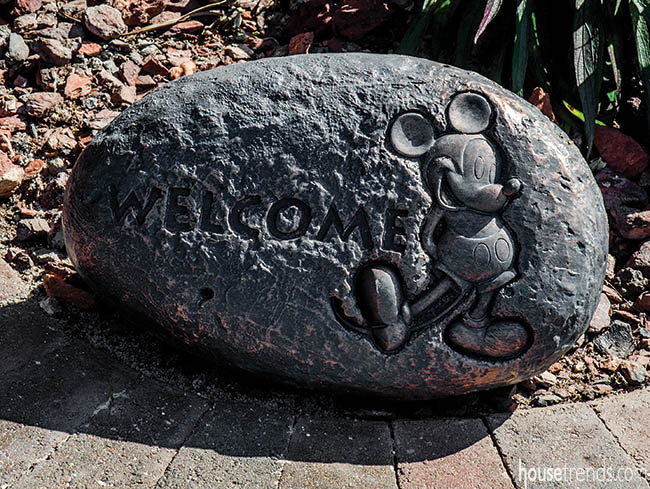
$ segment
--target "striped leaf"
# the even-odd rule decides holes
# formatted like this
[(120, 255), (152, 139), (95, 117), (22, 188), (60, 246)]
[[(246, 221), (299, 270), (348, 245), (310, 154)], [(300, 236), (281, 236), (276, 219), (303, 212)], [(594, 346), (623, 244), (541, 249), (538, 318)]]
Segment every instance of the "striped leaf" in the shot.
[(522, 97), (528, 61), (528, 44), (533, 0), (518, 0), (517, 4), (516, 19), (516, 29), (514, 50), (512, 64), (512, 90)]
[(600, 24), (601, 15), (600, 0), (575, 0), (574, 30), (573, 35), (574, 61), (575, 78), (579, 93), (585, 120), (585, 132), (587, 139), (587, 156), (590, 155), (593, 143), (598, 106), (603, 67), (603, 55), (604, 45), (602, 28)]
[(634, 36), (637, 49), (637, 55), (640, 71), (642, 81), (645, 89), (648, 112), (648, 119), (650, 124), (650, 36), (648, 27), (650, 14), (650, 0), (630, 0), (630, 9), (634, 31)]
[(485, 9), (483, 17), (474, 38), (474, 44), (476, 44), (482, 34), (485, 30), (489, 24), (494, 18), (498, 12), (502, 4), (502, 0), (487, 0)]

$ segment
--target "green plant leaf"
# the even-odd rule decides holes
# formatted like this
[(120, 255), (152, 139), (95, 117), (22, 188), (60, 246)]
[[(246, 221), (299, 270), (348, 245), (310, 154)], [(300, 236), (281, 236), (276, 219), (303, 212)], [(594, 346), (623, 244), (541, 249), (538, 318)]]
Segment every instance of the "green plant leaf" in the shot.
[(614, 11), (614, 15), (615, 17), (618, 13), (620, 8), (621, 2), (621, 0), (617, 0), (615, 6)]
[(417, 55), (424, 35), (426, 32), (430, 22), (434, 7), (438, 0), (423, 0), (421, 11), (417, 14), (409, 26), (405, 35), (397, 49), (397, 54), (413, 55)]
[[(571, 105), (566, 101), (564, 100), (562, 101), (566, 109), (573, 115), (577, 118), (584, 123), (585, 121), (585, 117), (584, 113), (579, 110)], [(602, 126), (606, 126), (606, 124), (601, 121), (596, 119), (595, 124)]]
[(516, 14), (516, 29), (514, 49), (512, 64), (512, 91), (522, 96), (528, 61), (528, 43), (533, 0), (518, 0)]
[(603, 52), (604, 46), (602, 28), (600, 24), (601, 14), (601, 5), (600, 0), (575, 0), (575, 8), (573, 42), (573, 50), (575, 78), (585, 118), (585, 132), (587, 139), (587, 158), (592, 150), (598, 106), (603, 67)]
[(648, 112), (648, 119), (650, 124), (650, 36), (648, 27), (650, 14), (650, 0), (630, 0), (630, 11), (634, 30), (634, 34), (637, 50), (637, 56), (639, 64), (641, 78), (645, 89), (646, 99), (646, 104)]
[[(485, 9), (483, 17), (474, 38), (474, 44), (476, 44), (482, 34), (498, 12), (502, 4), (502, 0), (487, 0)], [(477, 0), (472, 0), (473, 2)]]
[(482, 13), (482, 8), (480, 2), (472, 0), (468, 2), (463, 14), (463, 18), (458, 27), (453, 60), (453, 64), (461, 68), (470, 68), (470, 60), (472, 56), (474, 45), (472, 42), (474, 27), (480, 20)]

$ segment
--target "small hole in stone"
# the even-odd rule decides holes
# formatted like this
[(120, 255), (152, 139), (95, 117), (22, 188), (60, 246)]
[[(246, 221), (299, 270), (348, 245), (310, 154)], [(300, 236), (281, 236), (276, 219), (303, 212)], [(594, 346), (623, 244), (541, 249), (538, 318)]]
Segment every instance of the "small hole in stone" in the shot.
[(201, 302), (202, 303), (212, 299), (214, 297), (215, 293), (213, 289), (209, 288), (203, 288), (200, 290)]

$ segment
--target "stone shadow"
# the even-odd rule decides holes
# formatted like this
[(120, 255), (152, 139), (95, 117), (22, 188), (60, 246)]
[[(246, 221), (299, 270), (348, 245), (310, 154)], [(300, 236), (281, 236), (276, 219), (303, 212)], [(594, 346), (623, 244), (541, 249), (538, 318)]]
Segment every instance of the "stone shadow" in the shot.
[[(296, 389), (227, 369), (219, 368), (172, 348), (146, 331), (129, 326), (119, 331), (111, 314), (89, 314), (72, 311), (64, 318), (49, 317), (38, 304), (44, 298), (37, 295), (23, 302), (0, 307), (0, 432), (7, 429), (7, 422), (65, 433), (85, 433), (108, 439), (171, 448), (185, 447), (211, 450), (218, 456), (241, 457), (273, 457), (296, 461), (374, 465), (381, 464), (377, 453), (395, 450), (394, 426), (414, 420), (432, 420), (450, 418), (480, 419), (485, 414), (501, 412), (512, 406), (508, 389), (424, 402), (388, 402), (375, 399), (333, 395)], [(436, 444), (413, 451), (400, 450), (400, 463), (441, 458), (471, 446), (489, 436), (487, 431), (471, 430), (450, 444)]]

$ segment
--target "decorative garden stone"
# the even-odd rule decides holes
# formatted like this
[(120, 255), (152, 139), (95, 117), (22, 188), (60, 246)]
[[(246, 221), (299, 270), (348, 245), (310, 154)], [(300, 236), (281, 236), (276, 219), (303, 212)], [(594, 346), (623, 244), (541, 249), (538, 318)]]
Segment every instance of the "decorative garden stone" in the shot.
[(195, 350), (242, 369), (296, 384), (404, 399), (431, 398), (514, 383), (542, 371), (568, 349), (585, 330), (597, 304), (605, 273), (607, 226), (601, 195), (584, 160), (568, 138), (534, 107), (479, 75), (420, 59), (397, 56), (351, 54), (295, 56), (221, 68), (172, 82), (128, 109), (94, 140), (76, 164), (67, 189), (64, 217), (65, 239), (72, 261), (95, 290), (133, 314), (151, 320)]

